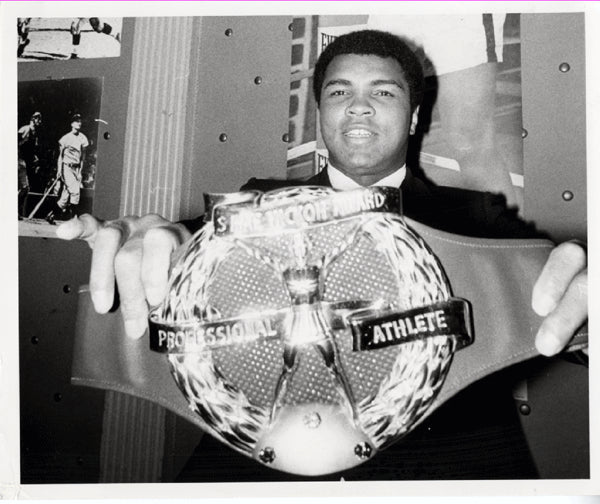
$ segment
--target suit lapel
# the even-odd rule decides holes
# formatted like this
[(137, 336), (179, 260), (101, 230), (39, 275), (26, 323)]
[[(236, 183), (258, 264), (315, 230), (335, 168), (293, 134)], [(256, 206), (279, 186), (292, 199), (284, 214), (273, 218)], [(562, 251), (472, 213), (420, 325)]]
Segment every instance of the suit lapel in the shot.
[[(409, 217), (419, 220), (419, 216), (429, 213), (431, 209), (430, 203), (433, 196), (430, 187), (420, 179), (414, 176), (410, 168), (407, 168), (405, 178), (401, 185), (402, 197), (403, 213)], [(331, 183), (326, 168), (317, 174), (303, 182), (303, 184), (310, 185), (318, 185), (327, 187), (331, 187)]]
[(306, 180), (303, 184), (310, 185), (315, 185), (327, 187), (331, 187), (331, 183), (326, 168), (315, 175)]
[(429, 186), (422, 180), (414, 176), (410, 168), (408, 168), (403, 182), (401, 187), (402, 193), (402, 200), (403, 214), (416, 220), (421, 221), (423, 216), (431, 212), (434, 196)]

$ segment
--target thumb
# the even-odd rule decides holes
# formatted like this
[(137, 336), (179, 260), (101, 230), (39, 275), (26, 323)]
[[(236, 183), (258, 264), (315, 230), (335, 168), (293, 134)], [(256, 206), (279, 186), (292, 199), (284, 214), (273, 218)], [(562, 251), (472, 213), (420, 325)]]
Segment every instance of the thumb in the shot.
[(59, 225), (56, 230), (56, 236), (61, 239), (66, 240), (82, 239), (92, 245), (98, 231), (102, 225), (102, 221), (99, 220), (88, 214), (83, 214)]

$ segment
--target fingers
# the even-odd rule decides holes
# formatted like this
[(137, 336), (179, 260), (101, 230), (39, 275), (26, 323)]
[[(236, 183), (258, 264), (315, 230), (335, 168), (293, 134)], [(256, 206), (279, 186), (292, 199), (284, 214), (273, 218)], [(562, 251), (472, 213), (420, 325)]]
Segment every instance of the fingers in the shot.
[(93, 304), (98, 313), (105, 313), (112, 307), (114, 300), (114, 286), (115, 278), (113, 266), (113, 262), (117, 252), (123, 240), (125, 229), (99, 220), (88, 214), (83, 214), (59, 225), (56, 231), (57, 237), (66, 240), (83, 239), (93, 248), (90, 276), (90, 291)]
[(92, 246), (96, 233), (102, 226), (102, 221), (99, 220), (88, 214), (83, 214), (59, 225), (56, 230), (56, 236), (61, 239), (67, 240), (80, 239), (87, 241)]
[(183, 231), (176, 226), (165, 226), (151, 229), (145, 234), (143, 242), (143, 251), (141, 273), (141, 279), (146, 297), (150, 305), (157, 305), (162, 301), (167, 293), (169, 271), (170, 267), (172, 254), (189, 236), (187, 230)]
[(541, 316), (546, 316), (554, 310), (562, 298), (573, 278), (580, 272), (586, 268), (587, 260), (587, 255), (585, 250), (580, 246), (573, 242), (566, 242), (556, 247), (551, 253), (534, 287), (532, 297), (532, 306), (535, 312)]
[[(79, 219), (83, 221), (83, 228), (81, 238), (86, 237), (93, 227), (93, 221), (96, 221), (96, 231), (87, 238), (93, 249), (90, 277), (90, 293), (96, 311), (101, 314), (108, 312), (114, 303), (115, 283), (116, 276), (115, 263), (118, 254), (121, 248), (133, 234), (139, 219), (135, 217), (125, 217), (121, 219), (102, 223), (91, 216)], [(73, 227), (79, 226), (74, 222)]]
[(191, 235), (184, 226), (175, 225), (155, 215), (150, 215), (130, 223), (131, 235), (116, 255), (114, 266), (119, 293), (126, 334), (132, 338), (139, 338), (144, 334), (147, 327), (148, 309), (148, 304), (155, 305), (161, 302), (167, 293), (169, 271), (172, 252)]
[(126, 217), (114, 221), (102, 222), (89, 215), (82, 215), (63, 224), (57, 229), (57, 236), (65, 240), (78, 239), (86, 240), (93, 249), (90, 277), (90, 294), (97, 313), (107, 313), (114, 304), (115, 290), (115, 282), (119, 290), (121, 310), (127, 336), (134, 338), (142, 337), (147, 327), (148, 307), (147, 300), (152, 306), (160, 303), (166, 294), (172, 252), (191, 236), (183, 225), (174, 224), (155, 214), (151, 214), (140, 217)]
[[(106, 230), (108, 237), (110, 232), (114, 233), (112, 242), (106, 239), (107, 257), (114, 252), (114, 277), (119, 291), (121, 311), (127, 336), (131, 338), (140, 338), (147, 329), (148, 303), (154, 305), (161, 302), (167, 291), (171, 254), (190, 234), (184, 226), (173, 224), (157, 215), (147, 215), (141, 218), (126, 218), (116, 222)], [(108, 282), (111, 278), (104, 273), (102, 278)], [(120, 233), (121, 242), (117, 243), (116, 236)], [(106, 267), (110, 267), (107, 261)]]
[(143, 335), (147, 327), (148, 308), (144, 289), (141, 278), (141, 274), (143, 251), (143, 237), (136, 237), (128, 240), (118, 252), (114, 261), (114, 270), (119, 291), (121, 312), (123, 317), (126, 335), (131, 338), (138, 338)]
[(575, 243), (569, 242), (556, 247), (550, 255), (533, 289), (532, 304), (534, 311), (545, 318), (536, 335), (536, 346), (539, 352), (548, 356), (554, 355), (563, 349), (571, 339), (577, 329), (585, 322), (588, 313), (587, 300), (587, 258), (585, 250)]
[(114, 286), (115, 278), (113, 264), (114, 260), (125, 235), (125, 229), (117, 225), (105, 224), (101, 221), (88, 214), (83, 214), (60, 225), (56, 231), (57, 237), (66, 240), (81, 239), (87, 241), (93, 250), (90, 274), (90, 294), (96, 311), (101, 314), (109, 311), (114, 301)]
[(579, 327), (584, 323), (588, 316), (587, 295), (587, 270), (576, 275), (569, 285), (566, 292), (554, 310), (544, 319), (536, 336), (536, 347), (541, 354), (551, 356), (561, 351), (569, 342)]
[(97, 312), (102, 314), (108, 312), (114, 303), (114, 290), (115, 280), (116, 258), (121, 246), (125, 241), (127, 234), (127, 230), (122, 226), (117, 223), (115, 223), (102, 228), (97, 231), (93, 249), (90, 277), (90, 291), (93, 303)]

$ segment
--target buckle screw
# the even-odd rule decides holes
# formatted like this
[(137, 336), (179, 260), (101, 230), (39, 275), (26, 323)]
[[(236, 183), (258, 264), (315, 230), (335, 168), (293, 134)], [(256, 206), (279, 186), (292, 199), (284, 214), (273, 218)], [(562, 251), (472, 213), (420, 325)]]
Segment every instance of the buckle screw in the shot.
[(266, 447), (260, 451), (259, 454), (259, 458), (263, 463), (268, 464), (272, 463), (276, 457), (274, 449), (270, 447)]
[(372, 453), (372, 449), (370, 445), (368, 443), (364, 442), (356, 445), (354, 449), (354, 452), (357, 457), (361, 459), (365, 459), (370, 457)]

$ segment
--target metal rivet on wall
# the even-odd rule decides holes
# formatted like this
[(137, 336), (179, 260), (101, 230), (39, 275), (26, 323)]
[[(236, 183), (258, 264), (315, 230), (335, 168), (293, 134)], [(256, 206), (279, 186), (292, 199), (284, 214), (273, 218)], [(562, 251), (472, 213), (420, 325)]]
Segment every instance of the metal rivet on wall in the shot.
[(31, 343), (35, 345), (37, 345), (39, 342), (39, 337), (35, 336), (34, 335), (31, 339)]
[(289, 143), (290, 139), (290, 137), (289, 133), (285, 133), (282, 137), (283, 142), (288, 143)]
[(293, 31), (294, 27), (293, 22), (288, 25), (288, 29), (289, 31)]
[(225, 142), (229, 139), (228, 138), (227, 134), (223, 133), (219, 135), (219, 141), (221, 142)]
[(559, 70), (564, 73), (569, 72), (570, 68), (570, 66), (568, 63), (564, 62), (559, 65)]
[(566, 190), (562, 193), (562, 196), (563, 200), (567, 201), (571, 201), (574, 197), (574, 195), (572, 191)]
[(233, 30), (230, 28), (229, 28), (224, 31), (226, 32), (224, 32), (227, 37), (231, 37), (233, 34)]
[(55, 393), (54, 396), (54, 401), (56, 402), (60, 402), (62, 399), (62, 394), (60, 393)]
[(522, 128), (522, 130), (521, 134), (522, 138), (526, 138), (528, 135), (528, 131), (524, 128)]
[(71, 292), (71, 286), (67, 284), (65, 285), (64, 285), (62, 289), (64, 293), (68, 293), (67, 294)]
[(257, 86), (258, 85), (262, 84), (263, 80), (264, 79), (260, 76), (256, 76), (258, 77), (255, 77), (254, 82)]
[(108, 132), (105, 132), (103, 136), (105, 140), (109, 140), (111, 137), (111, 136), (110, 132), (106, 131)]
[(531, 413), (531, 409), (529, 405), (525, 403), (524, 403), (519, 406), (519, 410), (522, 415), (526, 416), (530, 414)]

